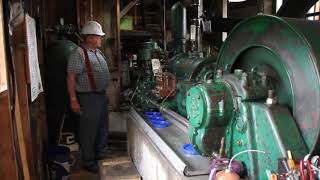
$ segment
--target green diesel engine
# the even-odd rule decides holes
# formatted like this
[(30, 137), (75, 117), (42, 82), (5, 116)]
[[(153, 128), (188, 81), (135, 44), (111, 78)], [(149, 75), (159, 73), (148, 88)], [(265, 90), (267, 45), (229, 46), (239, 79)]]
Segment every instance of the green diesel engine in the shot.
[(216, 53), (211, 53), (204, 56), (198, 47), (196, 39), (190, 41), (190, 46), (192, 46), (192, 50), (186, 50), (187, 29), (186, 16), (186, 9), (181, 2), (177, 2), (171, 9), (172, 19), (171, 21), (173, 30), (172, 30), (174, 42), (173, 43), (174, 55), (170, 58), (166, 60), (166, 68), (164, 68), (159, 72), (154, 72), (154, 62), (160, 61), (162, 62), (160, 54), (163, 54), (162, 50), (156, 47), (157, 45), (151, 47), (143, 47), (138, 54), (138, 59), (144, 62), (143, 71), (143, 77), (139, 78), (139, 82), (133, 94), (132, 100), (135, 105), (145, 110), (151, 109), (155, 107), (155, 103), (159, 106), (173, 110), (186, 117), (186, 98), (187, 92), (191, 87), (200, 82), (210, 79), (214, 76), (214, 71), (216, 64)]

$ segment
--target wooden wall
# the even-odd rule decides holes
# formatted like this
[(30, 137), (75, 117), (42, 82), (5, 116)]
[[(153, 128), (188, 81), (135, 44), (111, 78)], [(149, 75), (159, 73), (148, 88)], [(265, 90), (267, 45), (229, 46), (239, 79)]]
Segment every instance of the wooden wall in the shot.
[[(13, 53), (12, 55), (16, 73), (16, 80), (17, 84), (16, 95), (16, 110), (15, 117), (11, 117), (10, 110), (10, 93), (7, 89), (0, 93), (0, 112), (1, 116), (0, 121), (1, 128), (0, 135), (0, 177), (3, 179), (18, 179), (18, 172), (23, 175), (25, 179), (45, 179), (44, 151), (46, 143), (47, 133), (45, 101), (44, 93), (41, 93), (35, 101), (31, 103), (29, 94), (30, 82), (28, 78), (28, 73), (25, 54), (26, 48), (24, 33), (24, 25), (21, 24), (15, 28), (11, 38)], [(91, 8), (86, 8), (80, 11), (80, 7), (83, 3), (88, 4), (89, 0), (57, 0), (53, 1), (39, 0), (25, 0), (25, 11), (37, 21), (38, 33), (38, 51), (40, 70), (43, 78), (44, 76), (44, 61), (45, 63), (44, 55), (46, 44), (50, 39), (47, 30), (58, 23), (60, 18), (64, 18), (65, 24), (73, 24), (79, 27), (86, 21), (91, 19)], [(116, 18), (120, 11), (119, 6), (119, 0), (92, 0), (92, 19), (101, 23), (106, 34), (102, 49), (108, 59), (108, 62), (112, 77), (111, 89), (109, 92), (111, 99), (111, 108), (116, 110), (119, 106), (120, 93), (119, 63), (120, 41), (119, 20)], [(3, 40), (3, 24), (0, 24), (0, 59), (2, 66), (5, 62), (4, 51), (5, 46)], [(2, 75), (1, 78), (1, 84), (8, 80), (7, 77)], [(2, 8), (0, 5), (0, 22), (3, 23), (2, 14)], [(18, 149), (15, 149), (14, 142), (14, 137), (18, 144)], [(18, 168), (17, 159), (17, 152), (19, 156), (20, 168)], [(18, 133), (13, 132), (13, 127), (17, 128)], [(1, 68), (1, 74), (8, 73)]]
[[(13, 94), (17, 90), (12, 88), (8, 82), (13, 77), (9, 75), (7, 56), (8, 57), (5, 51), (7, 44), (5, 44), (4, 21), (3, 1), (0, 0), (0, 57), (1, 64), (3, 64), (6, 66), (1, 66), (1, 70), (2, 74), (6, 73), (6, 76), (2, 76), (2, 80), (6, 81), (7, 87), (5, 90), (0, 92), (0, 125), (1, 129), (0, 134), (0, 175), (1, 179), (18, 179), (19, 177), (28, 180), (30, 179), (28, 164), (26, 154), (26, 147), (24, 141), (24, 136), (21, 124), (22, 123), (21, 118), (19, 106), (19, 100), (16, 95), (16, 102), (11, 102)], [(13, 109), (15, 109), (15, 114), (11, 114)]]

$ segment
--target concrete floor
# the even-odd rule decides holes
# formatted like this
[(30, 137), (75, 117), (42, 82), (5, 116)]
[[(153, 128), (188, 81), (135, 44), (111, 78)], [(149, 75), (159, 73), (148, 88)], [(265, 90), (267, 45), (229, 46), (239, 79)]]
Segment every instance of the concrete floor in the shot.
[(126, 124), (126, 120), (128, 115), (128, 113), (127, 111), (124, 111), (120, 112), (109, 112), (109, 131), (112, 132), (127, 132)]

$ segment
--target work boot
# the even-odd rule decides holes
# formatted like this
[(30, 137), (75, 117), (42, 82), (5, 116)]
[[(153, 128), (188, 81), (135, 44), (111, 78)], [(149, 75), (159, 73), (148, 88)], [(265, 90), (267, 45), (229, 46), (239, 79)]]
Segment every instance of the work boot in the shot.
[(97, 160), (110, 159), (113, 157), (109, 154), (111, 153), (104, 152), (100, 152), (102, 153), (97, 153), (96, 158)]
[(98, 164), (95, 162), (86, 162), (84, 163), (83, 164), (83, 168), (88, 171), (92, 173), (98, 173), (99, 169)]
[(110, 155), (110, 150), (106, 147), (104, 148), (103, 148), (97, 151), (96, 154), (96, 159), (98, 160), (109, 159), (113, 157)]

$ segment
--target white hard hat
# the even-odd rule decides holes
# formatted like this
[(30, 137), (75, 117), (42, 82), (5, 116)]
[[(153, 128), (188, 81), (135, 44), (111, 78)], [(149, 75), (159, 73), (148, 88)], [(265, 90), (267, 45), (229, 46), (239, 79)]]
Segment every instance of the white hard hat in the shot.
[(98, 22), (94, 21), (88, 21), (83, 27), (81, 33), (87, 35), (91, 35), (89, 34), (93, 35), (104, 36), (105, 34), (102, 30), (102, 28), (100, 24)]

